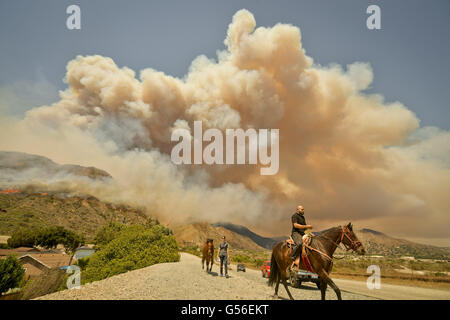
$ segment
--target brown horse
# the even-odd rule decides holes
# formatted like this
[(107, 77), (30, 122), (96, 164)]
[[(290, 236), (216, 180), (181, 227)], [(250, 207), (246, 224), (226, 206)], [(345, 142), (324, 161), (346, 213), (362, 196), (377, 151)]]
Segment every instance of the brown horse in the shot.
[(207, 272), (211, 272), (214, 260), (214, 248), (213, 239), (207, 239), (203, 247), (202, 254), (202, 269), (204, 269), (204, 263), (206, 259), (206, 270)]
[[(347, 250), (352, 250), (360, 254), (365, 254), (364, 247), (354, 234), (351, 222), (345, 226), (335, 227), (325, 231), (319, 235), (312, 237), (311, 242), (306, 248), (307, 256), (313, 271), (319, 275), (321, 281), (320, 286), (322, 300), (325, 300), (327, 284), (331, 286), (335, 292), (339, 300), (341, 300), (341, 293), (339, 289), (329, 276), (333, 266), (332, 257), (337, 247), (342, 243)], [(281, 241), (274, 245), (271, 258), (271, 270), (268, 282), (270, 286), (276, 285), (275, 290), (274, 298), (278, 298), (278, 289), (280, 281), (282, 282), (290, 299), (293, 299), (286, 282), (290, 272), (292, 248), (288, 246), (287, 241)], [(307, 269), (302, 259), (299, 257), (296, 262), (300, 269)]]

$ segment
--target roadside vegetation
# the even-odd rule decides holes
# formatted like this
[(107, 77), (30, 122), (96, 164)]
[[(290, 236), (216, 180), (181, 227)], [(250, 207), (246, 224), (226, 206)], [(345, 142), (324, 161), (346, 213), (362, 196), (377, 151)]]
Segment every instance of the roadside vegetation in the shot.
[(23, 281), (25, 272), (17, 258), (12, 255), (8, 255), (5, 259), (0, 259), (0, 295), (6, 292), (10, 289), (12, 289), (23, 285)]
[(268, 251), (263, 251), (241, 250), (234, 250), (231, 256), (231, 261), (234, 263), (240, 263), (244, 264), (247, 268), (260, 269), (264, 262), (265, 261), (270, 259), (271, 252), (267, 250)]
[(95, 248), (98, 250), (93, 255), (86, 259), (81, 259), (78, 263), (82, 271), (81, 280), (83, 284), (90, 282), (104, 279), (108, 277), (129, 271), (146, 267), (154, 264), (168, 262), (177, 262), (180, 258), (178, 251), (178, 245), (173, 235), (171, 230), (158, 223), (157, 221), (150, 219), (145, 224), (128, 226), (111, 223), (100, 229), (95, 239)]
[[(94, 241), (96, 252), (91, 256), (79, 259), (75, 264), (80, 267), (82, 284), (107, 278), (111, 276), (159, 263), (179, 261), (178, 245), (171, 230), (160, 224), (157, 220), (150, 219), (143, 223), (132, 225), (127, 225), (115, 222), (111, 222), (102, 227), (94, 237)], [(19, 290), (21, 299), (31, 299), (58, 291), (67, 289), (66, 282), (69, 276), (65, 271), (58, 268), (51, 269), (38, 277), (26, 280), (24, 276), (25, 271), (17, 258), (12, 255), (0, 260), (0, 294), (12, 289)], [(67, 252), (73, 255), (77, 248), (85, 242), (84, 237), (72, 231), (60, 226), (51, 226), (40, 228), (22, 228), (13, 233), (8, 240), (8, 244), (2, 247), (13, 248), (24, 246), (30, 247), (38, 246), (50, 249), (62, 244)]]

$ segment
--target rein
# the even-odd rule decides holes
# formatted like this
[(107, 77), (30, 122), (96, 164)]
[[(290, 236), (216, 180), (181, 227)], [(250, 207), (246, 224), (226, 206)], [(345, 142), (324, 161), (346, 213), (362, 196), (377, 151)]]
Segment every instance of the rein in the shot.
[[(342, 227), (341, 225), (341, 233), (339, 241), (337, 242), (325, 236), (320, 236), (323, 238), (333, 243), (336, 247), (337, 248), (341, 246), (338, 246), (342, 243), (346, 249), (346, 251), (351, 250), (355, 251), (362, 245), (360, 241), (356, 241), (352, 239), (348, 233), (348, 231), (347, 227)], [(310, 246), (305, 243), (304, 246), (309, 249), (317, 252), (331, 261), (332, 261), (332, 257), (331, 257), (323, 252)], [(352, 244), (348, 245), (342, 242), (343, 238), (346, 237), (351, 243)], [(343, 259), (344, 257), (340, 258), (334, 258), (337, 259)]]
[[(340, 243), (343, 243), (343, 244), (347, 251), (351, 249), (352, 251), (356, 251), (362, 244), (359, 240), (355, 240), (351, 238), (347, 231), (348, 231), (347, 227), (340, 227), (342, 228), (342, 232), (341, 236)], [(350, 242), (350, 245), (348, 245), (344, 243), (341, 241), (344, 239), (344, 235)]]

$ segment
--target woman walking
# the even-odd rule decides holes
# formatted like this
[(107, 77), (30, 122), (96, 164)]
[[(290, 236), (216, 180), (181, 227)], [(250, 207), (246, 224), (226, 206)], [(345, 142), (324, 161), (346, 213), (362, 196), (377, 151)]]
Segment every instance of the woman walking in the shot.
[(228, 267), (229, 249), (229, 245), (227, 241), (226, 243), (226, 237), (222, 235), (222, 242), (219, 244), (218, 257), (220, 260), (220, 276), (223, 277), (223, 265), (225, 265), (225, 277), (228, 278)]

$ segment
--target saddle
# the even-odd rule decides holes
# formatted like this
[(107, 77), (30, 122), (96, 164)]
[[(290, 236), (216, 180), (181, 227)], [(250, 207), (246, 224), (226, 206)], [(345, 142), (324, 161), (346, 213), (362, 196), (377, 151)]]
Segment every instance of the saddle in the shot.
[[(314, 272), (308, 257), (307, 247), (309, 247), (313, 236), (313, 234), (305, 234), (302, 238), (302, 249), (300, 254), (297, 258), (297, 260), (293, 262), (293, 265), (295, 265), (299, 266), (300, 260), (302, 261), (304, 266), (308, 271), (313, 272)], [(291, 236), (289, 236), (289, 238), (285, 241), (287, 246), (291, 249), (295, 246), (295, 242), (293, 240)]]
[[(302, 237), (302, 241), (303, 245), (309, 245), (313, 236), (313, 234), (306, 234)], [(296, 245), (295, 244), (295, 243), (291, 236), (288, 236), (290, 237), (286, 240), (285, 241), (288, 247), (291, 248)]]
[(291, 236), (289, 236), (289, 237), (286, 241), (287, 246), (290, 248), (292, 248), (295, 244), (295, 243)]

